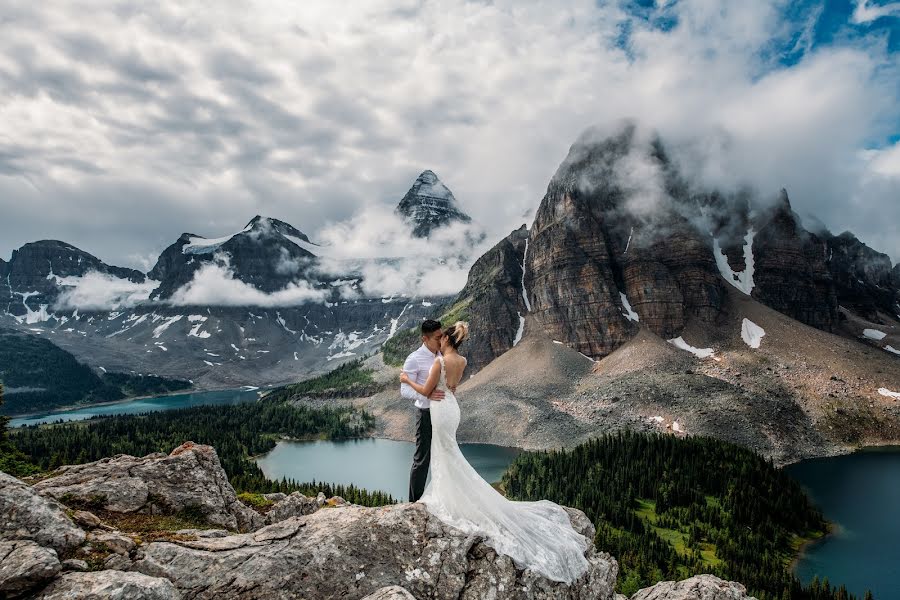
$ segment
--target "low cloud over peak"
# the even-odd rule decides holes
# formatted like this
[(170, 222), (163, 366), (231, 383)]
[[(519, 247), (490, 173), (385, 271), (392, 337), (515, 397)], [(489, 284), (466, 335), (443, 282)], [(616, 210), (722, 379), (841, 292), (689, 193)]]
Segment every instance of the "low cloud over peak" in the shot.
[(571, 142), (589, 125), (609, 126), (627, 116), (660, 133), (667, 143), (691, 146), (700, 156), (691, 175), (723, 186), (750, 185), (765, 195), (786, 187), (798, 212), (815, 214), (832, 231), (852, 230), (869, 245), (900, 259), (897, 207), (900, 178), (893, 166), (900, 113), (895, 6), (859, 0), (847, 11), (823, 3), (666, 1), (649, 8), (630, 2), (436, 2), (407, 4), (373, 0), (345, 12), (326, 2), (221, 6), (212, 12), (205, 3), (164, 1), (134, 9), (114, 9), (100, 0), (76, 7), (64, 2), (36, 2), (7, 9), (0, 27), (0, 107), (7, 127), (0, 141), (0, 256), (30, 240), (52, 237), (84, 247), (110, 263), (141, 267), (171, 241), (173, 231), (235, 231), (253, 214), (270, 214), (296, 225), (311, 236), (373, 210), (393, 209), (420, 171), (434, 168), (459, 201), (460, 206), (497, 241), (534, 209)]

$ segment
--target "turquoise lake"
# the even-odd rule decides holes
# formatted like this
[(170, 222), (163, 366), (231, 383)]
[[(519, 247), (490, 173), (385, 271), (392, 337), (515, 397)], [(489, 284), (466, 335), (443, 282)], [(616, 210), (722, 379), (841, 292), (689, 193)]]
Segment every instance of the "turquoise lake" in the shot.
[(179, 394), (131, 400), (107, 404), (81, 407), (69, 410), (54, 411), (23, 417), (13, 418), (10, 423), (10, 427), (19, 427), (27, 425), (36, 425), (60, 421), (76, 421), (88, 419), (97, 416), (105, 416), (163, 411), (205, 405), (221, 405), (255, 401), (258, 397), (256, 390), (241, 390), (211, 391)]
[[(414, 443), (380, 439), (366, 438), (342, 441), (279, 442), (275, 449), (256, 460), (268, 479), (290, 478), (304, 482), (313, 480), (341, 484), (351, 484), (371, 490), (378, 489), (389, 493), (396, 499), (403, 501), (408, 499), (409, 471), (414, 451)], [(462, 453), (483, 478), (492, 483), (498, 481), (508, 466), (522, 450), (485, 444), (460, 444)]]
[(900, 446), (866, 450), (843, 456), (808, 460), (790, 466), (785, 470), (805, 488), (827, 519), (838, 526), (834, 534), (808, 547), (796, 567), (795, 573), (805, 583), (809, 583), (817, 574), (821, 580), (826, 575), (833, 586), (843, 584), (861, 599), (868, 588), (877, 600), (892, 600), (900, 598)]

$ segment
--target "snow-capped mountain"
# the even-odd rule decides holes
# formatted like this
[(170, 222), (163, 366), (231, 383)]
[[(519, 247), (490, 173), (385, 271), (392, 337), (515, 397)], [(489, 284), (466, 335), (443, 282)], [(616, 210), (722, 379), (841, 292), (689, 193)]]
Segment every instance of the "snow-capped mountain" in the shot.
[[(386, 280), (421, 276), (434, 264), (455, 264), (464, 259), (456, 254), (447, 257), (393, 256), (385, 258), (339, 256), (296, 227), (278, 219), (257, 215), (238, 232), (214, 238), (187, 232), (166, 248), (148, 274), (114, 267), (64, 242), (47, 241), (28, 244), (13, 253), (10, 262), (0, 261), (0, 307), (0, 323), (48, 337), (86, 363), (100, 369), (153, 374), (192, 380), (198, 386), (270, 385), (294, 381), (333, 368), (344, 361), (377, 351), (394, 333), (432, 315), (435, 306), (447, 300), (439, 293), (380, 293)], [(471, 220), (455, 207), (454, 195), (427, 170), (412, 187), (423, 194), (404, 197), (411, 220), (409, 226), (426, 235), (455, 222)], [(444, 202), (441, 215), (427, 209), (431, 200)]]
[[(765, 197), (747, 192), (725, 194), (686, 179), (662, 140), (627, 127), (610, 138), (589, 130), (573, 145), (548, 185), (530, 228), (514, 230), (473, 264), (466, 287), (450, 304), (453, 317), (469, 320), (471, 337), (462, 349), (469, 359), (466, 382), (458, 390), (466, 405), (458, 432), (462, 441), (536, 448), (562, 448), (619, 429), (713, 436), (746, 446), (780, 463), (900, 441), (900, 269), (851, 235), (808, 230), (792, 209), (787, 191)], [(371, 397), (366, 406), (385, 424), (383, 434), (414, 429), (408, 406), (391, 391)]]
[(413, 234), (418, 237), (427, 237), (436, 229), (454, 223), (471, 223), (471, 218), (460, 209), (452, 192), (444, 185), (433, 171), (425, 170), (417, 178), (413, 185), (402, 199), (397, 208), (397, 212), (413, 226)]
[(305, 234), (286, 222), (257, 215), (241, 231), (218, 238), (208, 238), (190, 233), (183, 233), (177, 241), (164, 250), (153, 269), (148, 274), (149, 278), (159, 281), (161, 285), (151, 294), (154, 299), (170, 299), (180, 289), (192, 282), (201, 268), (215, 264), (226, 265), (233, 278), (266, 293), (275, 292), (301, 280), (321, 289), (326, 289), (326, 282), (320, 280), (316, 273), (317, 255), (312, 252), (320, 248)]
[(89, 274), (96, 278), (121, 281), (124, 288), (149, 292), (155, 285), (142, 273), (135, 270), (108, 265), (96, 257), (67, 243), (53, 240), (43, 240), (24, 245), (13, 253), (9, 262), (0, 261), (0, 305), (6, 314), (24, 323), (31, 324), (46, 321), (67, 290), (71, 289), (75, 282)]

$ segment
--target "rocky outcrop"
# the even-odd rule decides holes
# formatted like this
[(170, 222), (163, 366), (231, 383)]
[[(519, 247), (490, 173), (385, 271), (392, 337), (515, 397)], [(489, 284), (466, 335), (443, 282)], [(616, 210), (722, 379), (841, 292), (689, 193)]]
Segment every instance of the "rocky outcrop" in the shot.
[[(250, 534), (182, 542), (158, 542), (145, 545), (133, 568), (143, 573), (172, 581), (185, 598), (259, 598), (282, 597), (362, 598), (390, 585), (400, 585), (417, 598), (573, 598), (609, 598), (617, 576), (617, 564), (608, 554), (595, 552), (592, 544), (588, 544), (589, 571), (571, 587), (544, 579), (531, 572), (517, 569), (508, 557), (498, 555), (479, 538), (466, 535), (441, 523), (420, 504), (405, 504), (379, 508), (347, 507), (320, 510), (305, 517), (293, 517)], [(573, 525), (592, 539), (593, 527), (584, 519), (573, 519)]]
[(827, 248), (824, 240), (805, 230), (800, 223), (799, 218), (792, 210), (786, 191), (782, 190), (776, 203), (764, 211), (760, 217), (754, 220), (755, 234), (752, 245), (754, 268), (752, 296), (766, 305), (806, 324), (827, 331), (832, 331), (838, 318), (838, 299), (827, 259)]
[[(336, 497), (271, 494), (266, 498), (276, 503), (266, 518), (273, 523), (254, 532), (236, 534), (223, 530), (180, 530), (163, 535), (157, 530), (149, 543), (140, 536), (124, 534), (91, 513), (70, 507), (69, 511), (88, 534), (76, 527), (54, 500), (41, 496), (22, 482), (0, 472), (0, 518), (0, 598), (128, 600), (316, 598), (383, 600), (438, 599), (570, 599), (613, 600), (618, 567), (614, 558), (593, 548), (594, 527), (582, 511), (564, 507), (574, 529), (584, 536), (588, 570), (572, 586), (555, 582), (515, 565), (510, 558), (498, 554), (482, 538), (448, 527), (418, 502), (372, 508), (351, 505)], [(206, 506), (213, 519), (228, 510), (222, 499), (235, 496), (227, 480), (218, 481), (219, 463), (212, 448), (186, 444), (167, 455), (151, 455), (142, 459), (123, 456), (87, 465), (82, 483), (95, 482), (93, 489), (106, 493), (113, 487), (99, 483), (119, 482), (126, 491), (113, 501), (132, 508), (132, 490), (146, 488), (149, 501), (163, 503), (163, 497), (186, 506)], [(744, 588), (707, 576), (675, 584), (669, 582), (641, 591), (655, 594), (633, 598), (692, 598), (742, 600), (747, 596), (711, 594)], [(183, 502), (159, 481), (179, 482), (195, 496), (192, 502)], [(67, 467), (56, 477), (38, 483), (45, 495), (59, 491), (46, 483), (57, 478), (74, 478), (74, 467)], [(77, 505), (87, 492), (72, 482), (64, 499)], [(87, 557), (59, 560), (57, 548), (66, 554)], [(672, 596), (652, 591), (667, 589)]]
[[(530, 234), (525, 284), (533, 312), (551, 339), (560, 340), (591, 358), (602, 358), (633, 337), (638, 329), (638, 318), (659, 335), (670, 338), (683, 327), (689, 315), (711, 321), (720, 313), (725, 294), (712, 252), (710, 236), (703, 233), (684, 213), (688, 198), (659, 144), (640, 141), (632, 125), (612, 137), (600, 139), (594, 131), (588, 131), (574, 144), (551, 181), (537, 213)], [(634, 162), (649, 166), (659, 177), (659, 190), (633, 190), (638, 183), (621, 176)]]
[(745, 587), (739, 583), (724, 581), (712, 575), (700, 575), (678, 582), (668, 581), (659, 583), (651, 587), (640, 590), (632, 596), (630, 600), (756, 600), (748, 595)]
[(433, 171), (425, 170), (417, 178), (410, 189), (401, 200), (396, 210), (397, 214), (404, 218), (413, 228), (413, 234), (417, 237), (429, 237), (434, 230), (455, 223), (471, 223), (471, 218), (460, 209), (452, 192), (444, 185)]
[(470, 270), (466, 285), (451, 305), (457, 308), (457, 312), (469, 322), (471, 335), (465, 346), (465, 353), (468, 360), (468, 373), (473, 374), (512, 347), (517, 340), (517, 336), (523, 325), (522, 320), (528, 312), (523, 295), (523, 263), (529, 231), (524, 226), (514, 231), (476, 261)]
[(285, 520), (292, 517), (309, 515), (320, 509), (325, 503), (324, 493), (320, 498), (307, 497), (299, 492), (294, 492), (282, 498), (278, 499), (266, 514), (266, 524), (272, 524)]
[(264, 521), (260, 515), (238, 501), (213, 447), (188, 442), (168, 454), (152, 454), (142, 458), (121, 455), (86, 464), (62, 467), (57, 474), (36, 484), (33, 488), (43, 494), (68, 502), (94, 506), (114, 512), (131, 513), (170, 514), (186, 510), (199, 511), (208, 523), (234, 530), (250, 531), (261, 526)]
[(63, 508), (56, 502), (43, 497), (19, 480), (0, 471), (0, 539), (11, 541), (33, 541), (41, 546), (51, 548), (59, 554), (77, 548), (85, 539), (85, 532), (78, 528), (66, 514)]
[(36, 600), (69, 600), (75, 598), (83, 600), (181, 600), (181, 596), (169, 581), (140, 574), (113, 570), (106, 570), (86, 573), (66, 573), (36, 596)]
[(836, 236), (824, 234), (827, 245), (827, 265), (834, 281), (838, 300), (841, 306), (852, 310), (861, 316), (873, 322), (881, 322), (878, 311), (893, 315), (900, 313), (897, 303), (900, 299), (900, 263), (892, 269), (891, 260), (887, 255), (874, 250), (862, 242), (848, 231)]

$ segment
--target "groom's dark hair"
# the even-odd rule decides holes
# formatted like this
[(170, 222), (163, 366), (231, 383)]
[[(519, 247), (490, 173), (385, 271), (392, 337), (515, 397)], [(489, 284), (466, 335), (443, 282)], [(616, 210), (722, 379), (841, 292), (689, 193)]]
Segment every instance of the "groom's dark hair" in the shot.
[(421, 331), (422, 335), (427, 335), (441, 329), (441, 324), (439, 321), (428, 319), (423, 321), (421, 325)]

